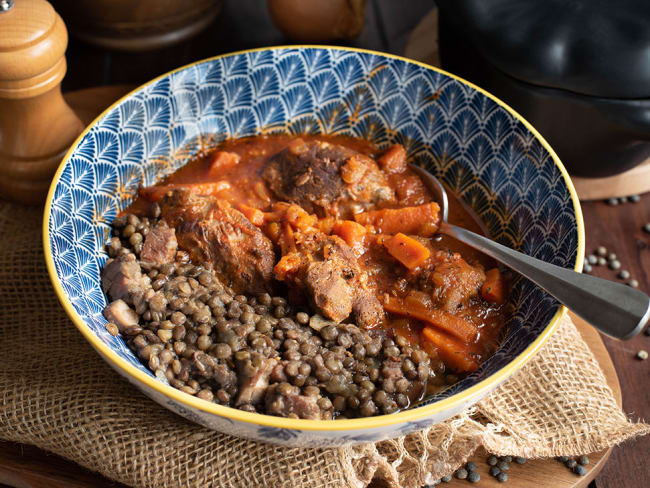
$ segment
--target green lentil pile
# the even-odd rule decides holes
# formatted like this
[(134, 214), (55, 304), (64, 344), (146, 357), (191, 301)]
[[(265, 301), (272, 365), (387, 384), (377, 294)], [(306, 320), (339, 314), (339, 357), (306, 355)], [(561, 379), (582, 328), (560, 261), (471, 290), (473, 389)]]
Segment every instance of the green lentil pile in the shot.
[(108, 322), (106, 328), (113, 335), (122, 334), (128, 345), (159, 379), (186, 393), (208, 401), (248, 411), (298, 418), (335, 419), (393, 413), (422, 398), (428, 387), (444, 387), (444, 372), (432, 369), (429, 357), (423, 350), (409, 345), (403, 337), (390, 338), (383, 332), (365, 331), (352, 324), (336, 324), (306, 310), (294, 310), (285, 297), (266, 294), (251, 296), (236, 294), (222, 283), (213, 271), (190, 262), (187, 252), (177, 250), (175, 262), (152, 266), (139, 260), (144, 240), (158, 222), (160, 208), (154, 204), (149, 217), (121, 216), (113, 221), (113, 236), (106, 248), (110, 258), (105, 268), (119, 266), (137, 286), (132, 286), (124, 300), (137, 317), (129, 326)]

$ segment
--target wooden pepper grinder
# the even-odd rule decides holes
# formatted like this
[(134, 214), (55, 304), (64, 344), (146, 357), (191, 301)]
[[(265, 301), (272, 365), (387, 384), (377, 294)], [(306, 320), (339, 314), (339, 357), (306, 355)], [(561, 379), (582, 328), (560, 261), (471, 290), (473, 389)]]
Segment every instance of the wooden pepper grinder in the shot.
[(0, 0), (0, 197), (30, 204), (42, 203), (49, 187), (52, 176), (68, 148), (83, 129), (83, 124), (62, 97), (60, 85), (66, 71), (66, 61), (64, 56), (68, 39), (66, 28), (61, 18), (46, 0)]

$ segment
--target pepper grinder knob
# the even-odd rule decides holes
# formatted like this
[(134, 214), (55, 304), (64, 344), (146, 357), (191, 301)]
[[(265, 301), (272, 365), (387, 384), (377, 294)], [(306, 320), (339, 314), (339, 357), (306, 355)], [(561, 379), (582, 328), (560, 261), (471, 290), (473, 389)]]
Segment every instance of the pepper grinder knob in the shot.
[(53, 174), (69, 146), (83, 129), (83, 124), (62, 97), (60, 85), (66, 71), (65, 51), (68, 39), (66, 28), (61, 18), (46, 0), (0, 0), (0, 197), (26, 203), (35, 204), (42, 203), (47, 192)]

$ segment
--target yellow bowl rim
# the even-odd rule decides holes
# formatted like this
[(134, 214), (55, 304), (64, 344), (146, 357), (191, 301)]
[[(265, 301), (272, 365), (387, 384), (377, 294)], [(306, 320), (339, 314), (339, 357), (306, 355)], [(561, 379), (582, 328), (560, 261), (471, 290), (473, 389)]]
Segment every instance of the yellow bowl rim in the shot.
[(316, 420), (292, 419), (248, 412), (199, 399), (161, 382), (141, 371), (121, 357), (95, 335), (76, 311), (64, 291), (56, 273), (50, 245), (48, 221), (55, 189), (64, 167), (73, 151), (95, 123), (123, 101), (141, 89), (175, 73), (198, 64), (235, 55), (271, 50), (312, 48), (365, 53), (408, 62), (450, 77), (476, 90), (497, 103), (523, 124), (543, 145), (562, 174), (573, 201), (578, 229), (578, 242), (577, 257), (574, 269), (580, 273), (583, 265), (585, 240), (584, 233), (584, 223), (578, 196), (567, 170), (549, 144), (527, 120), (504, 102), (471, 82), (433, 66), (401, 56), (366, 49), (321, 45), (283, 45), (237, 51), (208, 58), (185, 65), (161, 75), (127, 93), (108, 107), (83, 130), (63, 158), (52, 180), (45, 204), (43, 223), (43, 245), (47, 269), (56, 294), (65, 311), (85, 338), (117, 369), (161, 394), (189, 407), (211, 414), (237, 421), (268, 427), (304, 431), (349, 431), (379, 428), (409, 422), (421, 420), (468, 403), (481, 397), (517, 371), (544, 345), (559, 326), (560, 321), (566, 312), (566, 308), (561, 306), (540, 335), (521, 353), (503, 368), (468, 389), (432, 404), (391, 414), (364, 418), (336, 420)]

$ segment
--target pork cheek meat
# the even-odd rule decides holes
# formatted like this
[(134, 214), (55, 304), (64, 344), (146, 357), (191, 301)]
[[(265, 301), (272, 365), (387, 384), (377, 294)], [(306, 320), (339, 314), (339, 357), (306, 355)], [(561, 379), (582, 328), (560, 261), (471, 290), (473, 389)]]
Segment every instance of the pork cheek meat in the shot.
[(306, 142), (301, 139), (296, 139), (290, 143), (288, 147), (271, 157), (262, 172), (262, 176), (275, 196), (282, 200), (297, 203), (309, 213), (324, 213), (320, 209), (327, 209), (331, 204), (343, 199), (348, 199), (360, 203), (374, 203), (394, 200), (395, 196), (385, 175), (373, 160), (362, 154), (345, 147), (321, 141), (312, 141)]
[(297, 251), (290, 255), (291, 271), (278, 273), (283, 264), (282, 260), (276, 268), (276, 274), (283, 281), (299, 290), (304, 290), (308, 298), (322, 315), (336, 322), (341, 322), (353, 313), (359, 326), (366, 328), (374, 328), (381, 324), (384, 314), (382, 306), (372, 290), (368, 288), (368, 277), (362, 270), (353, 250), (339, 236), (328, 236), (322, 233), (313, 233), (303, 240), (301, 235), (297, 234), (296, 245)]
[(275, 255), (271, 241), (240, 212), (232, 207), (228, 202), (210, 197), (196, 195), (187, 190), (175, 190), (161, 202), (162, 218), (176, 231), (176, 238), (180, 247), (188, 252), (192, 261), (200, 263), (207, 267), (212, 267), (226, 284), (239, 293), (260, 293), (271, 290), (271, 284)]

